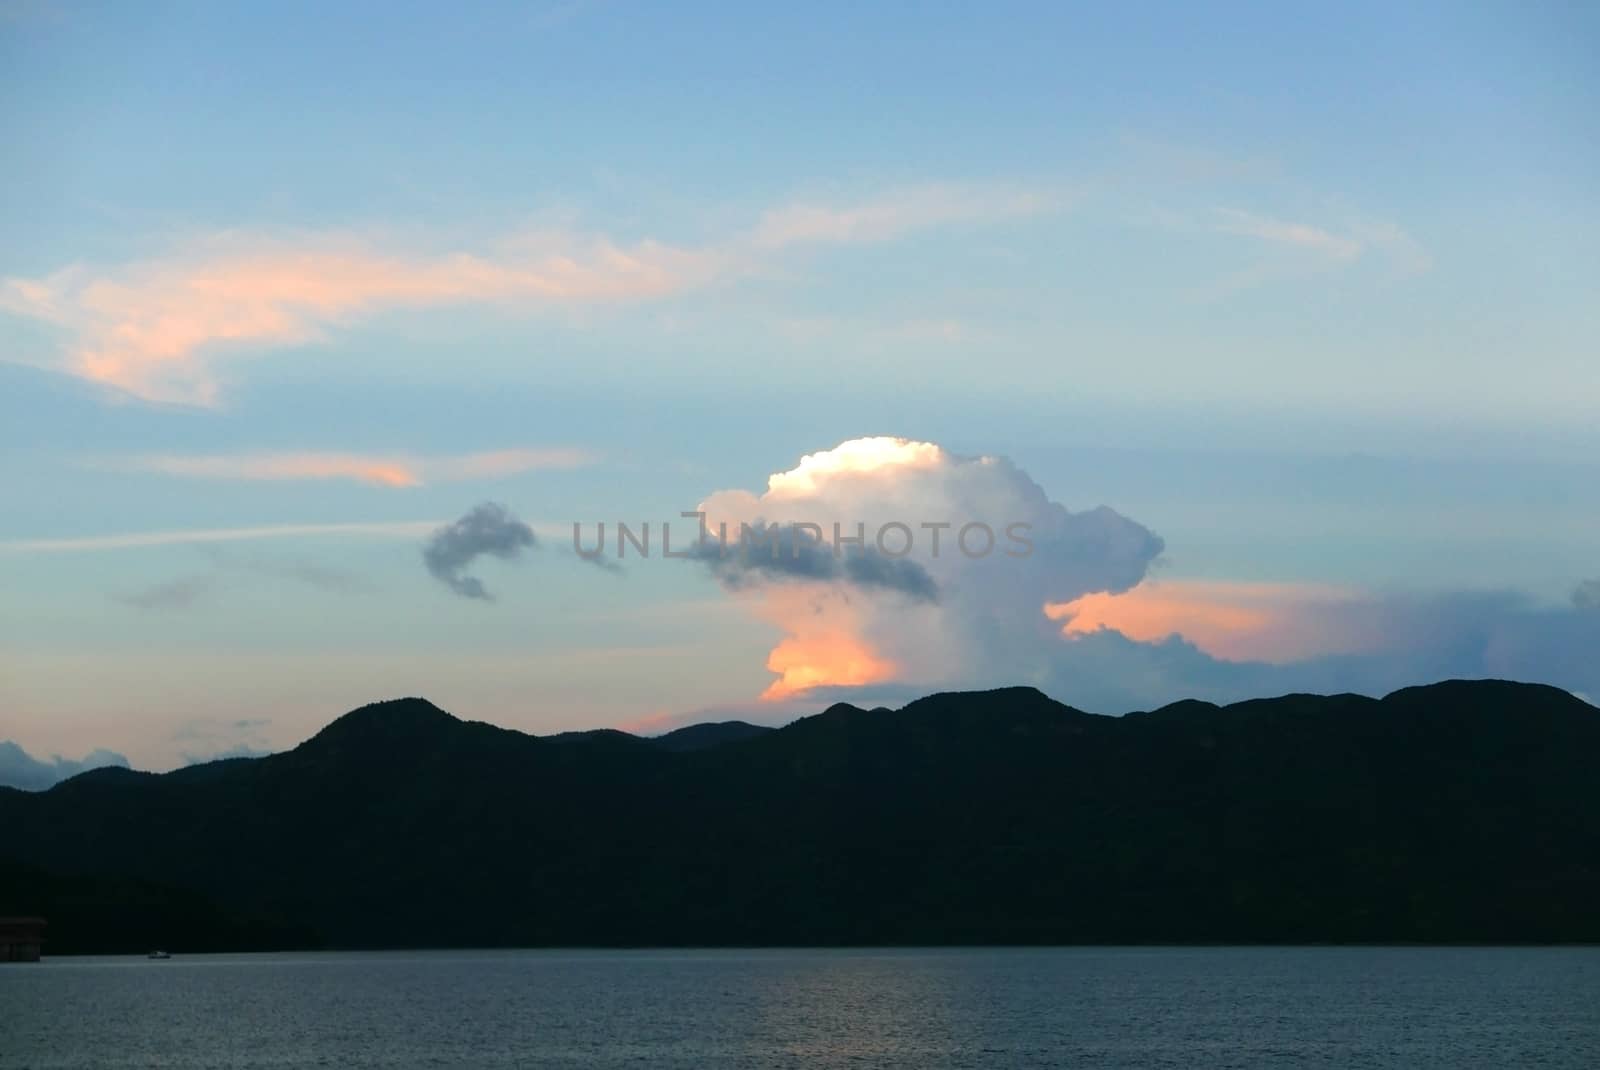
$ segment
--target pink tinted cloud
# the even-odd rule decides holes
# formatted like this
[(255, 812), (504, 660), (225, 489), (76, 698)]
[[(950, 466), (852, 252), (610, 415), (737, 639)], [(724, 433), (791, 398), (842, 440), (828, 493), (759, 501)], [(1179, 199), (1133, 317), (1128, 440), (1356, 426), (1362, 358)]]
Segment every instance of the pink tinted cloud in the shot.
[(0, 293), (0, 307), (65, 327), (73, 336), (65, 357), (65, 371), (148, 400), (205, 405), (217, 401), (218, 385), (212, 364), (220, 353), (322, 340), (329, 330), (393, 308), (486, 303), (572, 304), (649, 300), (693, 285), (711, 269), (708, 256), (651, 242), (623, 248), (604, 240), (571, 240), (547, 236), (521, 243), (514, 251), (493, 256), (458, 253), (434, 257), (385, 252), (357, 239), (316, 237), (296, 241), (228, 235), (166, 259), (101, 271), (76, 265), (39, 280), (7, 279)]
[(481, 252), (420, 253), (352, 235), (308, 234), (288, 237), (241, 233), (214, 236), (159, 258), (113, 267), (75, 265), (39, 279), (11, 278), (0, 281), (0, 308), (58, 325), (70, 335), (59, 368), (146, 400), (195, 405), (215, 405), (220, 388), (215, 365), (222, 356), (323, 341), (335, 330), (391, 309), (476, 304), (547, 306), (648, 301), (700, 287), (729, 275), (759, 269), (762, 259), (794, 245), (876, 242), (947, 223), (1012, 217), (1047, 210), (1054, 202), (1049, 196), (1023, 191), (934, 185), (897, 191), (854, 205), (824, 207), (799, 203), (766, 212), (750, 230), (693, 249), (649, 240), (621, 244), (605, 237), (557, 232), (524, 233)]
[(285, 453), (249, 456), (213, 457), (156, 456), (136, 458), (125, 467), (183, 477), (226, 480), (272, 481), (325, 480), (342, 479), (393, 487), (419, 486), (422, 481), (416, 469), (405, 461), (341, 454)]
[(202, 479), (259, 481), (347, 480), (395, 488), (420, 486), (426, 482), (454, 482), (503, 477), (529, 471), (574, 468), (593, 463), (595, 455), (577, 448), (528, 449), (518, 448), (450, 456), (372, 455), (343, 453), (295, 452), (197, 456), (169, 455), (140, 456), (104, 463), (104, 467)]

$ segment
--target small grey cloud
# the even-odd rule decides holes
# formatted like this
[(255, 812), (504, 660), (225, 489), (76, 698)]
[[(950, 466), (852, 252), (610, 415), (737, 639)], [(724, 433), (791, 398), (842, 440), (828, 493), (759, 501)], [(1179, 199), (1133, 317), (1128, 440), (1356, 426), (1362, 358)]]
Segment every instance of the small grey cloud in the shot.
[(202, 574), (182, 577), (156, 584), (135, 592), (112, 596), (115, 600), (130, 607), (142, 610), (178, 610), (190, 608), (215, 586), (216, 580), (212, 575)]
[(1573, 592), (1571, 598), (1573, 606), (1580, 610), (1600, 610), (1600, 579), (1590, 579), (1579, 583)]
[(183, 721), (172, 731), (171, 740), (177, 745), (178, 755), (186, 766), (234, 757), (262, 757), (276, 752), (267, 730), (273, 719), (265, 717), (224, 718), (201, 717)]
[(456, 593), (464, 597), (488, 601), (493, 599), (480, 580), (463, 572), (478, 556), (487, 555), (506, 560), (516, 559), (526, 549), (534, 547), (537, 541), (531, 528), (514, 517), (505, 506), (489, 501), (476, 506), (458, 520), (435, 531), (423, 546), (422, 554), (425, 565), (430, 573)]
[(11, 741), (2, 741), (0, 745), (0, 785), (33, 791), (44, 790), (60, 781), (91, 769), (108, 766), (129, 767), (128, 759), (119, 753), (103, 749), (95, 749), (79, 761), (53, 755), (47, 759), (37, 759), (31, 756), (19, 745)]
[(759, 521), (729, 538), (727, 547), (715, 540), (704, 540), (689, 548), (689, 558), (705, 564), (723, 585), (732, 590), (760, 580), (841, 581), (863, 588), (896, 591), (918, 601), (934, 602), (938, 599), (938, 585), (922, 565), (912, 560), (888, 556), (871, 547), (849, 546), (842, 555), (802, 525), (766, 524)]

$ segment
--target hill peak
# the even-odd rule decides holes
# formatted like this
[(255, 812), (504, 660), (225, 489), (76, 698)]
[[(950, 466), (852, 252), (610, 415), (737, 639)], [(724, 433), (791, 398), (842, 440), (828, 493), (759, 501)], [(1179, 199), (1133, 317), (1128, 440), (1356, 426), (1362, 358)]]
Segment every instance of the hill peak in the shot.
[(412, 696), (379, 701), (359, 707), (342, 716), (338, 721), (357, 720), (381, 721), (387, 724), (456, 721), (455, 717), (424, 698)]
[(1392, 704), (1447, 701), (1478, 703), (1526, 701), (1540, 700), (1560, 704), (1583, 704), (1583, 700), (1561, 688), (1545, 684), (1489, 678), (1485, 679), (1448, 679), (1429, 684), (1411, 686), (1391, 692), (1382, 701)]
[(1077, 711), (1051, 698), (1036, 687), (1019, 685), (984, 690), (939, 692), (915, 700), (903, 707), (904, 711), (925, 713), (948, 709), (966, 709), (981, 704), (986, 710), (1008, 712), (1043, 710), (1054, 712)]
[(372, 741), (391, 742), (432, 734), (463, 722), (425, 699), (418, 697), (406, 697), (368, 704), (348, 712), (329, 724), (302, 746), (323, 746)]
[(701, 750), (766, 734), (772, 731), (770, 727), (752, 724), (741, 720), (701, 723), (681, 727), (656, 737), (654, 743), (665, 750), (680, 751)]

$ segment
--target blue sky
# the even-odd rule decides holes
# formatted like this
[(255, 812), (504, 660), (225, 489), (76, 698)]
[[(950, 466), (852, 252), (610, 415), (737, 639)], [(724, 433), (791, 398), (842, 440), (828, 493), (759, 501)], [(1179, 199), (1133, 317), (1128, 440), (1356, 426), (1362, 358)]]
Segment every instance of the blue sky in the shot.
[[(1378, 690), (1447, 673), (1523, 675), (1583, 691), (1597, 686), (1581, 652), (1598, 633), (1580, 585), (1600, 574), (1600, 347), (1596, 15), (1575, 5), (1349, 5), (1317, 13), (1264, 5), (1146, 5), (1135, 12), (1056, 5), (664, 5), (577, 3), (501, 8), (33, 4), (0, 7), (0, 133), (13, 148), (0, 184), (0, 733), (38, 755), (109, 748), (156, 769), (209, 753), (290, 746), (346, 707), (421, 692), (460, 714), (535, 731), (729, 714), (781, 721), (839, 695), (1025, 680), (1105, 713), (1198, 693), (1219, 699), (1300, 686)], [(1074, 514), (1104, 504), (1162, 541), (1130, 587), (1081, 545), (1031, 587), (952, 573), (938, 613), (863, 590), (727, 587), (702, 568), (654, 559), (611, 575), (565, 553), (571, 522), (671, 520), (722, 490), (763, 491), (769, 477), (850, 440), (887, 434), (943, 447), (934, 469), (876, 468), (871, 505), (944, 514), (978, 478), (960, 457), (1008, 458), (1018, 473), (980, 499), (1007, 509), (1037, 488)], [(482, 501), (502, 502), (542, 538), (518, 559), (473, 562), (495, 601), (459, 598), (421, 567), (423, 540)], [(773, 699), (771, 658), (835, 658), (843, 643), (864, 660), (807, 664), (823, 682)], [(859, 500), (857, 483), (829, 475), (796, 518)], [(970, 625), (978, 617), (1029, 631), (1000, 657)], [(1054, 634), (1043, 604), (1075, 604), (1077, 633)]]

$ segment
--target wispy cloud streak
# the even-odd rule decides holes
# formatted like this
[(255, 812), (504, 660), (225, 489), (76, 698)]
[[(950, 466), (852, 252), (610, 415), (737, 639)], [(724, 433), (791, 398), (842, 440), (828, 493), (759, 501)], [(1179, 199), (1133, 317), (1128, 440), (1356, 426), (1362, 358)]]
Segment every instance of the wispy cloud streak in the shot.
[(1348, 264), (1379, 253), (1391, 268), (1403, 275), (1419, 274), (1432, 268), (1432, 258), (1418, 241), (1396, 223), (1367, 221), (1349, 222), (1338, 228), (1270, 217), (1234, 209), (1217, 209), (1214, 229), (1222, 233), (1251, 238), (1285, 249), (1294, 250), (1336, 265)]
[(270, 525), (249, 527), (219, 528), (122, 533), (87, 536), (7, 540), (0, 541), (0, 553), (90, 552), (134, 548), (276, 539), (336, 537), (347, 538), (410, 539), (432, 532), (440, 523), (436, 521), (369, 522)]
[(1219, 211), (1220, 221), (1217, 228), (1223, 232), (1256, 238), (1270, 243), (1303, 249), (1340, 261), (1352, 260), (1362, 255), (1363, 243), (1355, 238), (1341, 235), (1311, 224), (1274, 219), (1236, 210), (1224, 209)]

